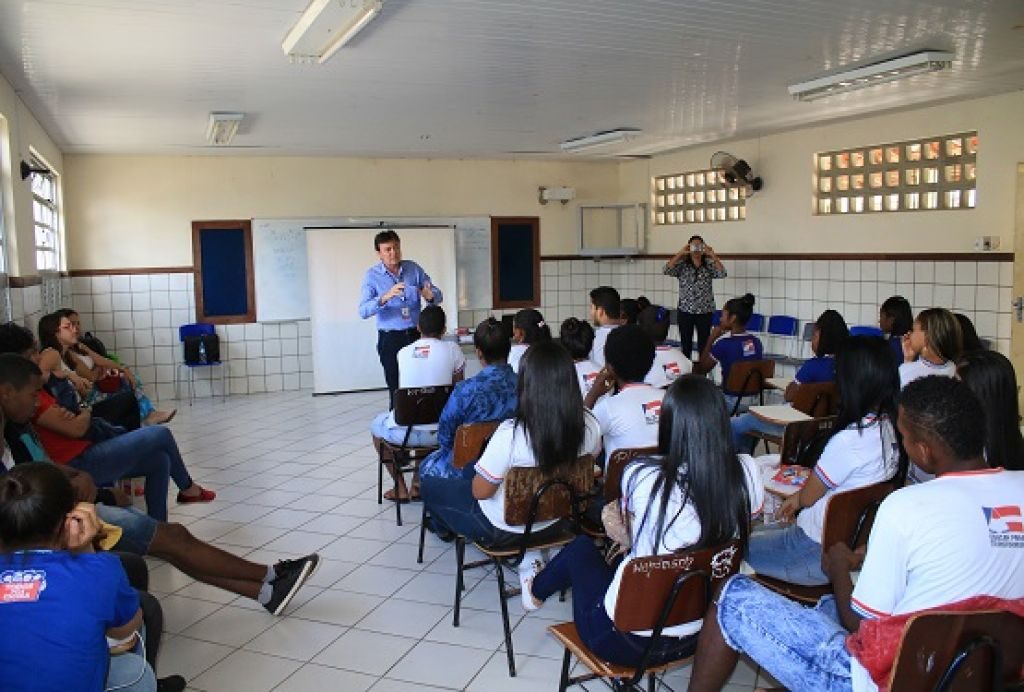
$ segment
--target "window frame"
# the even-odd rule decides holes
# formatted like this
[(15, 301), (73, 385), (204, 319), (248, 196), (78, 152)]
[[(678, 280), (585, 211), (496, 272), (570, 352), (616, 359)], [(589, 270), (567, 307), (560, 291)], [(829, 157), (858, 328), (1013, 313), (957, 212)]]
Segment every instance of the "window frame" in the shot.
[(731, 185), (725, 182), (722, 169), (701, 169), (667, 175), (653, 176), (651, 186), (651, 224), (658, 226), (731, 222), (746, 220), (747, 187), (740, 184)]

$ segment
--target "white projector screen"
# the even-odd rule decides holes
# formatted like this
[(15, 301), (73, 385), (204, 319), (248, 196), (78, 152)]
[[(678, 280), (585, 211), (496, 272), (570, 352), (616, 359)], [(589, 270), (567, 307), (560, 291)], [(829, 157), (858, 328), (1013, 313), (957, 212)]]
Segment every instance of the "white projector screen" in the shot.
[[(359, 319), (358, 308), (361, 282), (367, 269), (379, 261), (373, 246), (373, 237), (382, 229), (378, 228), (306, 228), (313, 356), (314, 394), (323, 394), (385, 388), (384, 374), (376, 351), (377, 331), (375, 318)], [(422, 267), (444, 294), (443, 306), (450, 329), (457, 324), (457, 297), (454, 228), (398, 228), (404, 259), (413, 260)]]

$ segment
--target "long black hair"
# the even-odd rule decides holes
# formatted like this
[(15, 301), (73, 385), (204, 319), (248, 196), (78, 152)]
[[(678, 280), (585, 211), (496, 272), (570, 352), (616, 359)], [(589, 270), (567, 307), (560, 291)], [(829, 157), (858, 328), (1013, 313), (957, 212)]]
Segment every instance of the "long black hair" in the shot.
[[(657, 473), (650, 496), (652, 502), (643, 510), (639, 532), (648, 521), (654, 521), (655, 546), (661, 546), (667, 530), (679, 517), (686, 505), (692, 504), (700, 523), (700, 537), (694, 546), (663, 546), (672, 551), (688, 548), (707, 548), (739, 537), (744, 552), (750, 532), (751, 503), (744, 468), (736, 455), (730, 430), (729, 416), (721, 392), (710, 380), (698, 375), (687, 375), (677, 379), (666, 391), (660, 415), (658, 442), (659, 456), (639, 461), (645, 467), (634, 476), (624, 494), (630, 495), (643, 473)], [(682, 492), (682, 505), (676, 514), (669, 516), (669, 504), (672, 494), (677, 491)]]
[(1012, 364), (1006, 357), (995, 351), (980, 350), (966, 353), (958, 364), (958, 376), (978, 398), (984, 411), (985, 425), (985, 451), (988, 464), (993, 467), (1001, 467), (1011, 470), (1024, 470), (1024, 440), (1021, 433), (1017, 382)]
[(550, 341), (552, 337), (550, 328), (545, 321), (543, 316), (538, 310), (531, 308), (527, 308), (518, 311), (513, 318), (513, 326), (523, 331), (523, 344), (530, 345), (543, 341)]
[(586, 433), (585, 412), (575, 367), (567, 350), (559, 344), (551, 340), (535, 343), (525, 352), (520, 364), (517, 389), (518, 399), (515, 417), (515, 428), (522, 427), (527, 434), (537, 467), (547, 473), (578, 458)]
[(64, 349), (57, 336), (61, 320), (67, 316), (58, 311), (47, 314), (40, 318), (38, 324), (38, 336), (41, 351), (47, 348), (52, 348), (63, 356)]
[(52, 547), (56, 544), (63, 529), (65, 517), (74, 508), (75, 498), (71, 483), (62, 471), (52, 464), (40, 462), (17, 465), (8, 473), (0, 476), (0, 547), (5, 552), (28, 548)]
[[(859, 432), (864, 429), (863, 418), (873, 414), (880, 419), (889, 418), (896, 442), (901, 442), (896, 425), (900, 387), (899, 371), (893, 359), (891, 349), (884, 339), (874, 336), (853, 336), (848, 338), (836, 358), (836, 382), (839, 399), (839, 410), (831, 435), (834, 436), (854, 425)], [(905, 477), (908, 461), (905, 454), (901, 452), (895, 476), (899, 480)]]
[(819, 357), (837, 354), (849, 336), (849, 330), (843, 317), (835, 310), (830, 309), (824, 311), (816, 321), (815, 326), (818, 331), (818, 347), (815, 355)]

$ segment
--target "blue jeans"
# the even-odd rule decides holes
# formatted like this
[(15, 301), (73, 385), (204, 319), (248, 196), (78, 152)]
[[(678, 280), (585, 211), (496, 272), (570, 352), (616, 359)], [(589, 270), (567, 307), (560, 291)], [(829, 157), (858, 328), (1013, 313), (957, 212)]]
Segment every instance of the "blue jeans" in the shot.
[(431, 519), (439, 529), (447, 529), (465, 537), (470, 541), (495, 546), (507, 545), (521, 538), (522, 534), (508, 532), (495, 527), (480, 508), (478, 501), (472, 496), (472, 478), (445, 478), (430, 476), (422, 476), (420, 490), (421, 498), (430, 514)]
[(140, 632), (140, 643), (129, 652), (111, 657), (106, 683), (106, 690), (112, 690), (116, 689), (120, 692), (156, 692), (157, 686), (155, 675), (153, 670), (148, 664), (144, 656), (143, 642), (145, 641), (145, 627)]
[(158, 522), (151, 517), (132, 507), (123, 508), (100, 504), (96, 504), (96, 511), (99, 518), (107, 523), (122, 528), (121, 538), (110, 550), (129, 553), (142, 556), (146, 555), (157, 530)]
[(804, 607), (763, 587), (747, 577), (735, 576), (726, 583), (718, 597), (718, 622), (725, 640), (730, 647), (749, 656), (792, 692), (847, 692), (851, 690), (851, 657), (844, 643), (848, 633), (839, 623), (833, 598), (827, 595), (813, 608)]
[[(388, 426), (387, 423), (391, 413), (380, 413), (373, 421), (371, 425), (371, 435), (395, 445), (402, 445), (409, 426)], [(425, 430), (414, 426), (408, 437), (407, 446), (419, 447), (436, 446), (438, 435), (436, 426), (429, 430)]]
[(120, 479), (141, 476), (145, 478), (145, 494), (148, 515), (159, 521), (167, 521), (167, 496), (170, 477), (180, 490), (188, 489), (193, 482), (186, 468), (173, 436), (167, 428), (159, 426), (150, 426), (129, 432), (114, 438), (92, 445), (68, 463), (72, 467), (90, 473), (98, 486), (109, 485)]
[[(590, 537), (578, 536), (555, 556), (534, 579), (531, 591), (536, 599), (545, 600), (557, 592), (571, 587), (575, 625), (582, 641), (600, 658), (616, 664), (635, 667), (639, 665), (651, 638), (617, 630), (605, 608), (603, 599), (614, 577), (614, 569), (607, 564)], [(697, 635), (687, 637), (662, 637), (658, 647), (652, 653), (651, 666), (688, 655), (696, 649)]]
[(784, 433), (784, 426), (766, 422), (749, 413), (745, 413), (730, 419), (730, 423), (735, 447), (737, 453), (753, 454), (758, 439), (745, 434), (749, 432), (760, 432), (780, 436)]
[(808, 537), (799, 526), (791, 524), (783, 527), (758, 529), (751, 534), (746, 561), (758, 574), (783, 580), (793, 584), (808, 586), (818, 586), (828, 584), (830, 580), (821, 569), (822, 545)]

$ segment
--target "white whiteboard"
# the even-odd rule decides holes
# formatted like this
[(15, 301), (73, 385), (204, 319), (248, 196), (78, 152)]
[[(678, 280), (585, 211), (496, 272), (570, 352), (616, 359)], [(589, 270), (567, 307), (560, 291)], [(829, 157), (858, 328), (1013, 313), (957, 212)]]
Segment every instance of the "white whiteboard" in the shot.
[[(368, 227), (395, 228), (401, 235), (405, 227), (450, 226), (455, 229), (457, 291), (447, 297), (445, 301), (461, 310), (491, 309), (492, 303), (490, 217), (304, 217), (253, 220), (253, 248), (257, 322), (289, 321), (310, 319), (310, 307), (307, 275), (308, 267), (305, 227)], [(450, 315), (450, 326), (456, 327), (457, 315)]]
[[(309, 286), (313, 356), (314, 394), (385, 388), (385, 380), (376, 350), (377, 330), (375, 318), (360, 319), (358, 311), (361, 283), (366, 270), (379, 261), (373, 250), (373, 238), (380, 228), (309, 228), (306, 232), (309, 272)], [(457, 290), (454, 230), (449, 228), (400, 228), (403, 258), (417, 262), (444, 294), (443, 304), (450, 327), (456, 324), (458, 306), (454, 302)]]

